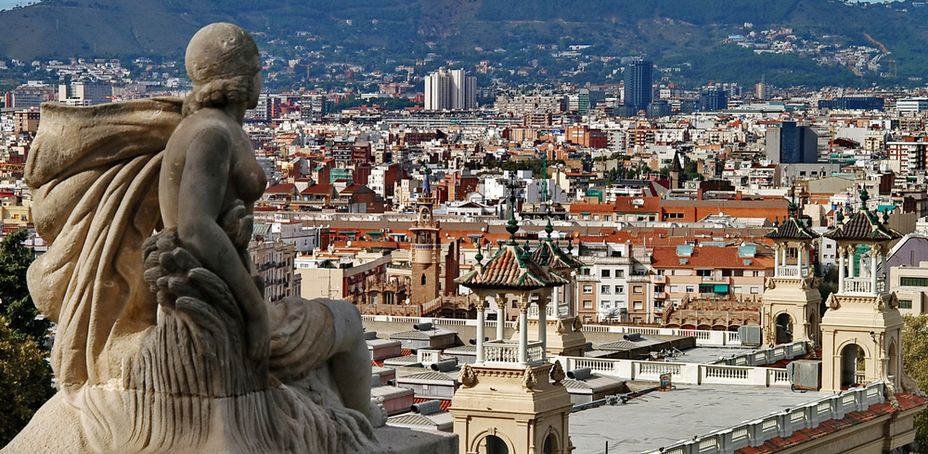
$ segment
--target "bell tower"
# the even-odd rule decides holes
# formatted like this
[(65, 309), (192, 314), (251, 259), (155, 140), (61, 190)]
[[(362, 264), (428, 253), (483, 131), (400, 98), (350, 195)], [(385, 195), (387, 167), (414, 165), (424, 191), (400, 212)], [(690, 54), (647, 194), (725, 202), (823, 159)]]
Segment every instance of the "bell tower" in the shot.
[(837, 243), (838, 253), (838, 288), (827, 300), (828, 308), (822, 319), (822, 390), (837, 391), (845, 388), (880, 380), (899, 388), (902, 371), (901, 338), (903, 320), (898, 310), (896, 297), (887, 286), (885, 260), (890, 244), (902, 236), (887, 225), (888, 215), (881, 220), (867, 208), (868, 193), (864, 188), (860, 192), (861, 207), (846, 220), (839, 211), (835, 226), (823, 235)]
[(774, 241), (775, 272), (773, 277), (768, 279), (763, 296), (762, 319), (764, 344), (774, 345), (798, 341), (807, 341), (819, 346), (820, 336), (820, 314), (821, 296), (816, 284), (812, 262), (814, 241), (820, 238), (797, 215), (798, 207), (793, 196), (789, 205), (789, 216), (766, 236)]
[(434, 200), (430, 186), (430, 180), (431, 170), (425, 167), (422, 188), (417, 203), (417, 219), (410, 229), (412, 236), (410, 255), (411, 267), (411, 281), (410, 304), (419, 305), (427, 303), (439, 297), (440, 293), (440, 260), (441, 254), (440, 225), (433, 217), (433, 211)]

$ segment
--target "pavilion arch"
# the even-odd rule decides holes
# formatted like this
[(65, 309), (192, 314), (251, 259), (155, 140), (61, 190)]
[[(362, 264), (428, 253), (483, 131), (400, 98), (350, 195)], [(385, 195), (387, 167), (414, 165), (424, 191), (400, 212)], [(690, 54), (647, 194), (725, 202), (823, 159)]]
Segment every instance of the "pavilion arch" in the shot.
[(897, 362), (898, 349), (896, 339), (892, 338), (889, 342), (889, 346), (887, 349), (887, 354), (888, 362), (886, 374), (890, 377), (896, 378), (899, 372), (896, 367), (898, 367)]
[(777, 345), (791, 343), (793, 340), (793, 335), (795, 328), (796, 321), (790, 313), (786, 311), (782, 311), (775, 315), (774, 319), (776, 334), (775, 332), (776, 337), (775, 342)]
[(542, 451), (543, 454), (565, 454), (560, 448), (560, 435), (552, 428), (550, 426), (543, 440)]
[(474, 442), (468, 451), (480, 454), (517, 454), (514, 449), (514, 445), (504, 433), (493, 430), (487, 430), (474, 437)]
[(837, 350), (840, 356), (840, 387), (843, 388), (849, 387), (859, 383), (858, 377), (867, 375), (867, 364), (872, 356), (870, 352), (865, 344), (858, 343), (853, 340), (849, 340), (841, 344)]

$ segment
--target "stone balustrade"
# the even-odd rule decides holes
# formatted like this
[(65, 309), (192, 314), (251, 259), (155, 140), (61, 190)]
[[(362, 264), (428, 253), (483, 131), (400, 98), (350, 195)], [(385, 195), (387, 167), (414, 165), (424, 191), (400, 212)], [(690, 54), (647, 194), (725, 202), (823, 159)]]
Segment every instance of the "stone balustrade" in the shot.
[(848, 390), (841, 394), (832, 395), (799, 407), (769, 414), (763, 417), (688, 440), (684, 440), (652, 452), (648, 454), (728, 454), (744, 448), (760, 446), (766, 441), (776, 437), (789, 437), (796, 431), (815, 428), (825, 421), (842, 419), (849, 412), (866, 410), (873, 405), (885, 402), (884, 386), (883, 382), (875, 382), (868, 385)]

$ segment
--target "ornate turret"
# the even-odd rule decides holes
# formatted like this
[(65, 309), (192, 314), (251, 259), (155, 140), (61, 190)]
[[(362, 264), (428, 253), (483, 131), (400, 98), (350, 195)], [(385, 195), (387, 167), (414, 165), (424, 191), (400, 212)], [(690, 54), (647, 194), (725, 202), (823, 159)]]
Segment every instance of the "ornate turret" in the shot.
[[(569, 395), (561, 382), (564, 373), (559, 364), (546, 362), (546, 326), (544, 304), (553, 289), (569, 282), (564, 277), (535, 262), (527, 245), (521, 245), (515, 240), (519, 227), (515, 217), (515, 188), (511, 188), (508, 219), (506, 229), (510, 237), (485, 264), (459, 277), (455, 282), (472, 290), (480, 299), (477, 309), (476, 360), (473, 365), (465, 365), (461, 372), (461, 386), (455, 393), (450, 410), (455, 419), (454, 430), (460, 441), (460, 452), (482, 452), (477, 446), (505, 447), (507, 452), (543, 453), (552, 448), (556, 452), (569, 452), (568, 419), (572, 406)], [(518, 341), (505, 339), (503, 321), (510, 296), (519, 303)], [(490, 298), (494, 298), (498, 307), (497, 340), (485, 341), (485, 312)], [(541, 305), (537, 341), (529, 342), (528, 311), (535, 304)], [(491, 394), (497, 403), (492, 409), (487, 407), (485, 398)]]
[(822, 320), (823, 389), (836, 391), (851, 385), (878, 380), (884, 380), (898, 386), (901, 372), (901, 348), (900, 339), (903, 320), (896, 306), (897, 300), (886, 284), (886, 255), (893, 242), (903, 236), (890, 227), (868, 208), (869, 195), (865, 188), (859, 191), (860, 208), (846, 219), (828, 231), (823, 236), (837, 242), (838, 262), (838, 290), (829, 296), (826, 312)]
[(764, 331), (764, 341), (771, 345), (803, 340), (817, 343), (819, 339), (820, 305), (821, 299), (814, 276), (813, 257), (813, 247), (819, 236), (798, 216), (799, 208), (795, 198), (795, 193), (791, 189), (788, 209), (789, 215), (765, 236), (774, 241), (774, 276), (768, 279), (763, 297), (762, 316), (762, 324)]

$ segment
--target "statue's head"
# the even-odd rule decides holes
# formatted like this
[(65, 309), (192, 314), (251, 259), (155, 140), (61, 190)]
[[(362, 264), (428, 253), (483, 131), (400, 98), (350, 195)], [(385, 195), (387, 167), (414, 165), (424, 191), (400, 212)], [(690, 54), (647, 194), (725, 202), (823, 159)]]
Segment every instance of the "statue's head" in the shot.
[(193, 84), (193, 90), (184, 106), (185, 115), (205, 107), (224, 107), (231, 104), (244, 104), (248, 109), (256, 106), (261, 87), (260, 72), (261, 66), (257, 45), (247, 32), (234, 24), (224, 23), (213, 23), (202, 28), (193, 36), (186, 50), (185, 61), (187, 73)]

